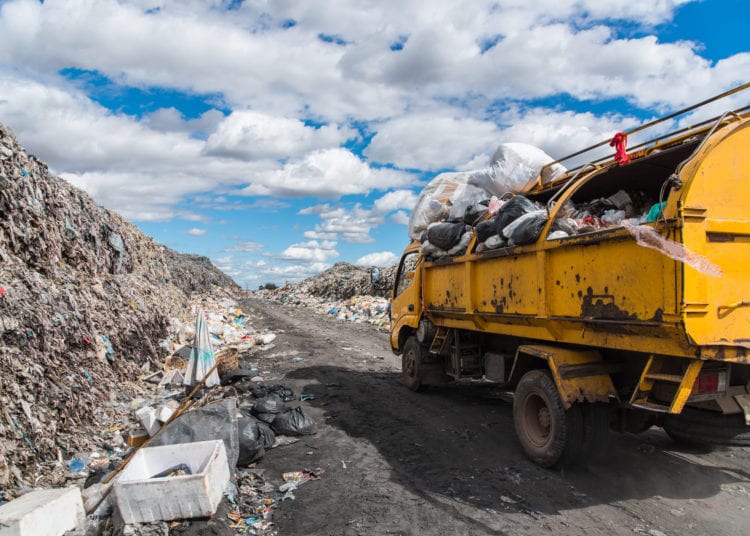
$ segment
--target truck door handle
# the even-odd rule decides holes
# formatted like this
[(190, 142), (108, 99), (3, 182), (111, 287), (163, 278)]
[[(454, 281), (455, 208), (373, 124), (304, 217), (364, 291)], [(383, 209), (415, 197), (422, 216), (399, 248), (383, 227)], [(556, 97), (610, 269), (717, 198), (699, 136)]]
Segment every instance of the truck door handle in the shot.
[(413, 312), (414, 310), (414, 306), (413, 304), (409, 304), (408, 306), (408, 310), (409, 312)]

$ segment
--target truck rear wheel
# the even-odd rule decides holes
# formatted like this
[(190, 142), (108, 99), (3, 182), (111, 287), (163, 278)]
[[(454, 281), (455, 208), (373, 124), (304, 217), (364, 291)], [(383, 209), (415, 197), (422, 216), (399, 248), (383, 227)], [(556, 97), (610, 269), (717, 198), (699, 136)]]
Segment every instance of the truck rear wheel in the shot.
[(583, 436), (581, 408), (574, 406), (566, 412), (550, 372), (546, 370), (533, 370), (526, 373), (520, 380), (515, 392), (513, 406), (514, 423), (519, 440), (527, 456), (536, 463), (544, 467), (552, 467), (561, 463), (570, 461), (570, 454), (577, 452)]
[(413, 391), (418, 391), (423, 388), (421, 375), (422, 355), (422, 347), (415, 336), (410, 336), (406, 341), (402, 354), (402, 374), (403, 380), (406, 386)]
[(688, 407), (683, 410), (681, 414), (669, 414), (664, 417), (663, 429), (675, 442), (689, 446), (700, 445), (720, 445), (750, 447), (750, 427), (745, 424), (744, 414), (740, 413), (727, 415), (716, 412), (706, 411)]

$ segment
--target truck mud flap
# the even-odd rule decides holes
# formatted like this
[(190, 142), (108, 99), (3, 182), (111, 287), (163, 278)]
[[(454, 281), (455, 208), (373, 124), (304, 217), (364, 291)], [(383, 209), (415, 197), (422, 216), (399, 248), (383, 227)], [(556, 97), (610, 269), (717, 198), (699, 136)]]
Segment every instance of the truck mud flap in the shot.
[(609, 374), (615, 370), (616, 366), (604, 362), (599, 351), (571, 349), (546, 345), (523, 345), (518, 347), (510, 377), (511, 383), (515, 383), (527, 371), (537, 367), (534, 362), (540, 360), (546, 361), (551, 372), (564, 406), (566, 410), (577, 402), (606, 403), (613, 399), (620, 400)]

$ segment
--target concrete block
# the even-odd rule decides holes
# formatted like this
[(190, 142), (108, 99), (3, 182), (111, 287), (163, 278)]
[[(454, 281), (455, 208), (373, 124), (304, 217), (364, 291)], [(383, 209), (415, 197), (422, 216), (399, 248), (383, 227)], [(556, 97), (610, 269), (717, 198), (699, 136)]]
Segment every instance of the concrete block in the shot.
[(80, 490), (74, 486), (70, 488), (46, 489), (32, 491), (0, 507), (0, 536), (59, 536), (83, 523), (85, 516), (84, 507)]
[[(223, 440), (208, 441), (153, 447), (146, 447), (139, 450), (121, 473), (113, 488), (117, 506), (124, 521), (128, 524), (212, 516), (218, 507), (230, 477), (230, 470)], [(188, 465), (192, 474), (187, 475), (153, 478), (157, 474), (180, 464)]]

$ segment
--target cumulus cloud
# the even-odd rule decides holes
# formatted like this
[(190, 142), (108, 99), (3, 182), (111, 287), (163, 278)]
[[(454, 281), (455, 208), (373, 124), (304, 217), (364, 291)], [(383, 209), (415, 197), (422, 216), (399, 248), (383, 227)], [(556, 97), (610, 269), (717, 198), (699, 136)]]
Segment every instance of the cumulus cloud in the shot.
[(339, 253), (335, 249), (336, 241), (322, 241), (312, 240), (307, 242), (294, 244), (284, 250), (279, 257), (286, 260), (309, 261), (322, 262), (332, 258), (338, 257)]
[(208, 232), (204, 229), (194, 228), (189, 229), (186, 233), (192, 236), (203, 236)]
[(393, 265), (397, 262), (399, 257), (392, 252), (388, 251), (378, 252), (368, 254), (357, 259), (354, 264), (362, 266), (371, 266), (388, 267)]
[(402, 168), (433, 170), (448, 168), (455, 168), (477, 157), (477, 148), (486, 147), (499, 137), (499, 128), (491, 122), (466, 117), (436, 116), (432, 114), (423, 114), (397, 118), (379, 125), (378, 130), (364, 153), (371, 159), (378, 162), (390, 162)]
[(248, 187), (241, 191), (247, 195), (303, 196), (338, 197), (344, 195), (365, 194), (373, 190), (381, 190), (408, 185), (415, 182), (415, 177), (410, 174), (390, 169), (380, 169), (371, 167), (350, 151), (342, 148), (313, 151), (302, 159), (287, 163), (280, 169), (272, 172), (256, 174)]
[(301, 120), (274, 116), (253, 110), (235, 111), (221, 122), (206, 143), (206, 154), (231, 157), (245, 160), (264, 159), (275, 159), (299, 157), (315, 150), (336, 147), (355, 134), (347, 127), (325, 126), (317, 128), (305, 125)]

